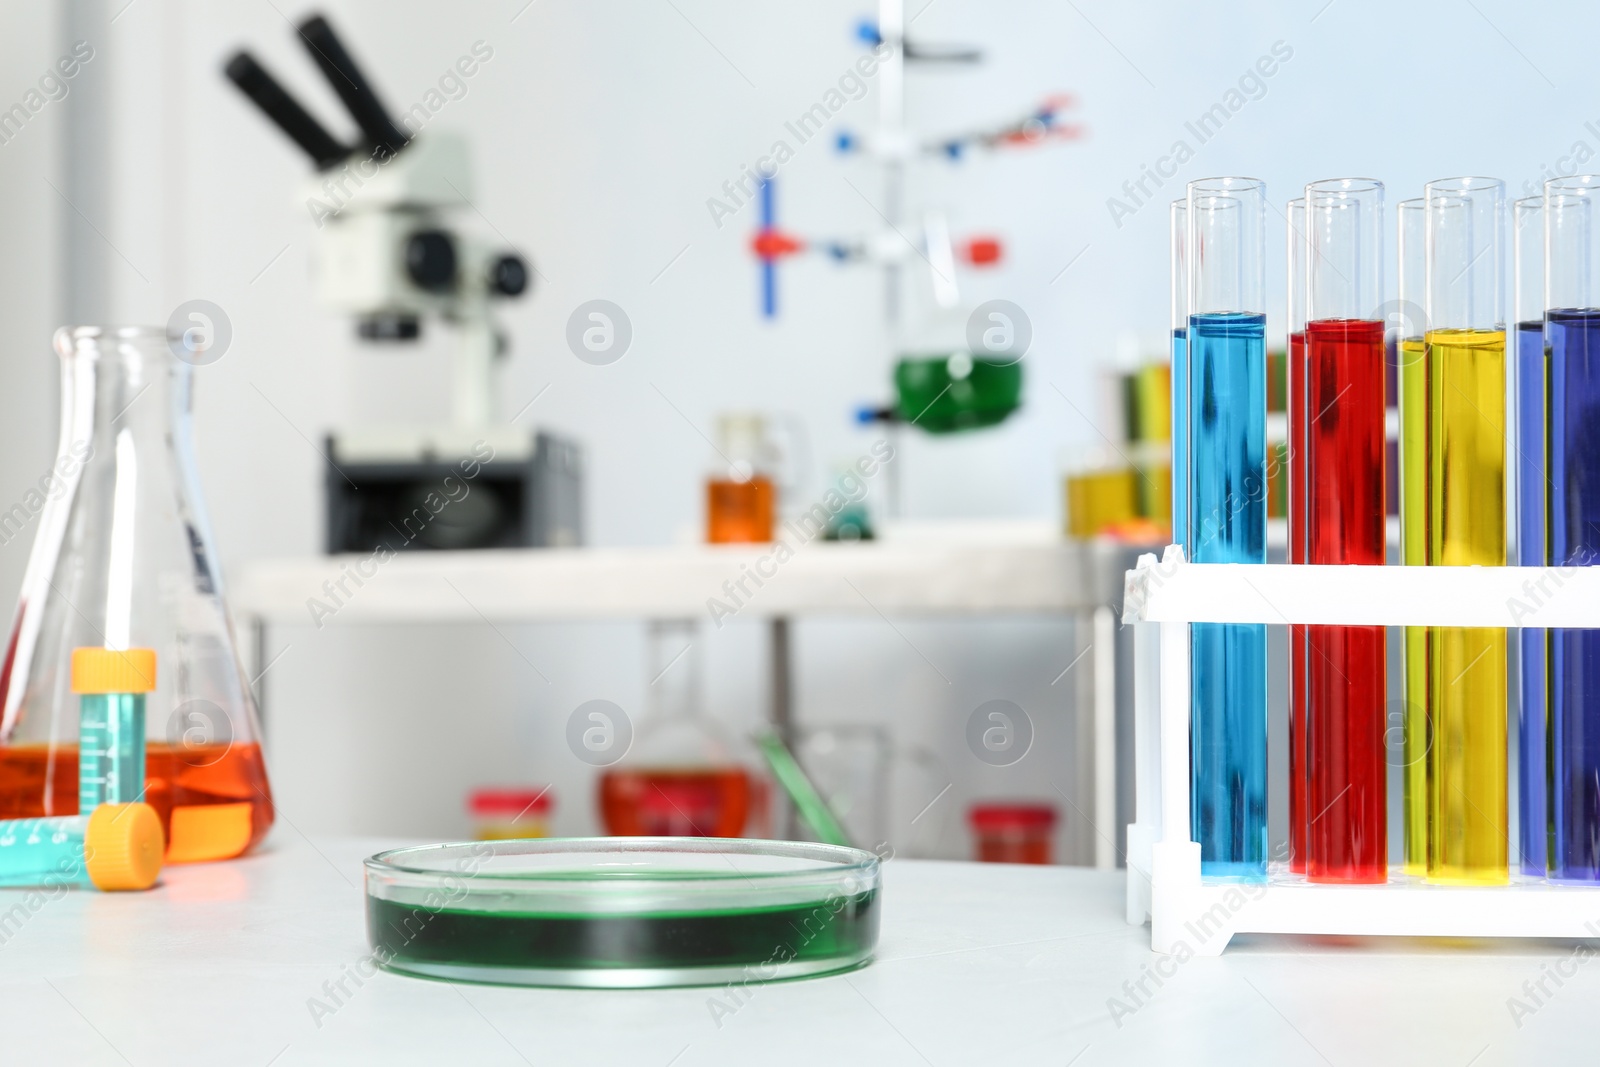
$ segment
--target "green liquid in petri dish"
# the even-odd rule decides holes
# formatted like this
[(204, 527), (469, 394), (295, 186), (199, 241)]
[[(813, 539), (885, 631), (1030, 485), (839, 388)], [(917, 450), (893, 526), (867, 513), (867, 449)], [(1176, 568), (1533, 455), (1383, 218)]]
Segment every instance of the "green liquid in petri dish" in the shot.
[(853, 968), (866, 961), (876, 943), (880, 909), (876, 890), (853, 895), (769, 908), (608, 916), (603, 914), (567, 915), (426, 908), (369, 897), (367, 904), (368, 933), (376, 958), (394, 970), (428, 973), (454, 965), (490, 973), (494, 968), (542, 970), (748, 968), (758, 975), (766, 964), (837, 960), (838, 967), (807, 971), (808, 975)]

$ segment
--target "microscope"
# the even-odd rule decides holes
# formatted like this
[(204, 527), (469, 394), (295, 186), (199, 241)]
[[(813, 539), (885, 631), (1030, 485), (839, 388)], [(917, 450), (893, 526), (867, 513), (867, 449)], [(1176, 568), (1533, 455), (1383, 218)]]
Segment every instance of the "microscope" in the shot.
[(532, 432), (492, 422), (495, 367), (508, 347), (492, 316), (497, 302), (522, 296), (530, 285), (530, 266), (521, 256), (460, 232), (451, 222), (472, 197), (471, 165), (461, 138), (431, 130), (419, 137), (395, 123), (325, 18), (314, 14), (295, 27), (310, 55), (355, 121), (361, 136), (355, 145), (340, 143), (247, 51), (239, 51), (225, 65), (224, 74), (312, 160), (316, 170), (302, 192), (315, 228), (314, 277), (321, 302), (354, 317), (358, 337), (378, 345), (415, 342), (427, 319), (448, 324), (455, 336), (451, 420), (434, 426), (350, 426), (327, 435), (326, 548), (328, 552), (575, 545), (581, 543), (581, 452), (575, 443), (545, 432)]

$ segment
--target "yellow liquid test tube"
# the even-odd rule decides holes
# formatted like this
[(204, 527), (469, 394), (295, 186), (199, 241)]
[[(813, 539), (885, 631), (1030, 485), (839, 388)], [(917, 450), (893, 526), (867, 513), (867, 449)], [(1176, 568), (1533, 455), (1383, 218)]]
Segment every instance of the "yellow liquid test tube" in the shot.
[[(1427, 564), (1427, 386), (1424, 339), (1417, 337), (1399, 341), (1400, 480), (1401, 564), (1416, 567)], [(1428, 628), (1417, 626), (1404, 629), (1403, 808), (1404, 830), (1404, 872), (1417, 878), (1426, 875), (1428, 858), (1428, 656)]]
[[(1509, 883), (1507, 788), (1507, 687), (1506, 640), (1504, 629), (1431, 627), (1428, 634), (1431, 745), (1428, 755), (1428, 817), (1432, 827), (1426, 877), (1432, 883), (1466, 885)], [(1503, 330), (1447, 329), (1425, 334), (1428, 434), (1427, 466), (1429, 505), (1427, 528), (1429, 563), (1445, 566), (1505, 566), (1505, 335)]]

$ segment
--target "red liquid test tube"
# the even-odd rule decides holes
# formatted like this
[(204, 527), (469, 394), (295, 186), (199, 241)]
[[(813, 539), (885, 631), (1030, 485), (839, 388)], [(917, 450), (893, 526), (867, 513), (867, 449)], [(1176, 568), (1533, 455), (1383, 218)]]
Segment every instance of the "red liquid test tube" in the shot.
[[(1382, 184), (1368, 179), (1335, 179), (1306, 186), (1307, 222), (1305, 364), (1305, 562), (1315, 565), (1382, 565), (1385, 560), (1385, 370), (1384, 323), (1377, 317), (1382, 293)], [(1386, 638), (1384, 627), (1306, 627), (1306, 876), (1313, 882), (1369, 883), (1387, 880), (1387, 814), (1384, 721), (1386, 706)]]

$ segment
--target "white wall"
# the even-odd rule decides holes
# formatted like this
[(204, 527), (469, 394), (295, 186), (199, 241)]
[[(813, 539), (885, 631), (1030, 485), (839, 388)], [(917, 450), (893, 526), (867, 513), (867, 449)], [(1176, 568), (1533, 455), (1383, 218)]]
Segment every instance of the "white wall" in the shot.
[[(856, 403), (885, 397), (887, 365), (876, 278), (813, 260), (784, 267), (782, 319), (759, 319), (747, 212), (717, 229), (704, 203), (832, 84), (860, 52), (850, 30), (866, 3), (458, 2), (347, 0), (323, 5), (394, 111), (410, 106), (478, 39), (495, 55), (429, 127), (467, 133), (476, 148), (480, 232), (498, 231), (534, 259), (540, 283), (502, 316), (515, 344), (501, 399), (508, 415), (549, 384), (533, 417), (582, 438), (589, 452), (589, 529), (596, 544), (649, 544), (694, 535), (707, 447), (664, 395), (704, 432), (719, 409), (753, 405), (800, 415), (822, 461), (856, 454), (869, 438), (848, 417)], [(1391, 200), (1418, 194), (1427, 177), (1489, 172), (1520, 188), (1579, 141), (1600, 150), (1586, 87), (1596, 13), (1579, 5), (1334, 3), (1146, 4), (941, 0), (913, 22), (923, 40), (979, 43), (990, 59), (978, 70), (914, 73), (913, 119), (929, 130), (961, 129), (1008, 116), (1057, 90), (1076, 94), (1086, 141), (926, 168), (913, 186), (913, 203), (946, 207), (958, 232), (998, 232), (1009, 244), (1003, 268), (967, 278), (970, 301), (1001, 295), (1025, 307), (1035, 326), (1027, 409), (999, 430), (954, 440), (909, 439), (903, 460), (908, 512), (917, 516), (1054, 516), (1060, 450), (1100, 438), (1062, 394), (1099, 422), (1093, 373), (1127, 330), (1158, 353), (1166, 330), (1166, 204), (1184, 179), (1223, 172), (1261, 175), (1280, 204), (1311, 178), (1365, 173), (1388, 181)], [(313, 226), (295, 194), (308, 166), (219, 76), (231, 49), (246, 43), (343, 135), (351, 129), (277, 10), (297, 20), (305, 6), (175, 0), (113, 1), (95, 45), (114, 84), (112, 203), (104, 220), (115, 319), (160, 321), (185, 297), (213, 299), (232, 316), (234, 348), (200, 380), (200, 461), (225, 562), (319, 548), (321, 458), (307, 442), (344, 420), (438, 414), (448, 345), (438, 332), (412, 352), (360, 347), (347, 322), (316, 307), (306, 271)], [(566, 713), (592, 696), (640, 707), (646, 682), (637, 626), (508, 629), (521, 657), (489, 630), (282, 631), (273, 649), (290, 648), (269, 676), (273, 764), (286, 816), (302, 830), (458, 833), (457, 798), (475, 780), (518, 777), (556, 781), (565, 832), (591, 828), (586, 777), (559, 739)], [(1070, 765), (1071, 699), (1049, 683), (1066, 663), (1067, 626), (1037, 621), (987, 625), (906, 624), (905, 633), (955, 684), (944, 686), (894, 632), (867, 624), (803, 626), (799, 640), (801, 720), (877, 719), (945, 754), (963, 793), (1049, 796)], [(57, 197), (41, 180), (51, 163), (48, 110), (17, 144), (0, 146), (6, 254), (0, 495), (9, 500), (49, 459), (54, 399), (47, 370)], [(875, 226), (873, 170), (817, 141), (804, 146), (780, 176), (781, 214), (802, 233), (849, 235)], [(1037, 756), (1004, 773), (981, 768), (965, 752), (959, 729), (973, 706), (996, 696), (1024, 703), (1042, 726)], [(712, 709), (731, 723), (754, 721), (764, 709), (762, 634), (735, 626), (708, 640)], [(591, 367), (571, 357), (561, 337), (571, 308), (596, 296), (619, 302), (635, 323), (634, 349), (616, 366)], [(6, 11), (0, 101), (15, 98), (61, 45), (44, 15)], [(1291, 54), (1206, 144), (1185, 129), (1278, 43)], [(1106, 203), (1183, 138), (1195, 157), (1119, 226)], [(25, 548), (0, 546), (0, 580), (15, 588)], [(846, 109), (846, 125), (870, 126), (875, 95)]]

